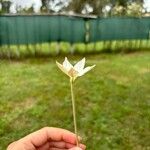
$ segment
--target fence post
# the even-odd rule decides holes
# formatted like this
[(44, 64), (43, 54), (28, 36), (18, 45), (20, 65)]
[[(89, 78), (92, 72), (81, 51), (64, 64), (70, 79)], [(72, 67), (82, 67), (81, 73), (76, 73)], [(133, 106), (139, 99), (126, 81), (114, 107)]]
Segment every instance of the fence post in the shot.
[(84, 18), (85, 24), (85, 53), (87, 50), (88, 45), (90, 38), (90, 28), (89, 19), (88, 18)]

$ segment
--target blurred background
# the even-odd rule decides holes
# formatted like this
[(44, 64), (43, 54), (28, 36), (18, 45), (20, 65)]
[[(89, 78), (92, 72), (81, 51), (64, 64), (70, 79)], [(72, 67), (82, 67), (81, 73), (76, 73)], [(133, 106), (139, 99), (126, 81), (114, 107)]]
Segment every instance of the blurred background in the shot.
[(0, 5), (0, 24), (1, 28), (0, 35), (0, 56), (9, 58), (13, 57), (17, 58), (29, 56), (45, 55), (47, 56), (52, 55), (56, 55), (60, 53), (85, 53), (117, 52), (126, 52), (135, 51), (143, 49), (145, 50), (150, 49), (150, 12), (150, 4), (149, 0), (91, 0), (93, 1), (88, 0), (84, 1), (80, 0), (75, 1), (67, 0), (47, 0), (39, 1), (41, 0), (34, 1), (24, 0), (26, 1), (18, 0), (1, 0)]
[(26, 14), (33, 13), (58, 13), (77, 14), (82, 14), (86, 15), (88, 14), (107, 17), (110, 16), (120, 16), (124, 15), (131, 16), (149, 16), (150, 7), (150, 3), (149, 0), (100, 0), (102, 1), (96, 0), (75, 0), (77, 1), (69, 0), (1, 0), (0, 3), (1, 13), (9, 13), (13, 14), (20, 13), (28, 13)]
[(150, 0), (0, 0), (0, 150), (4, 150), (10, 142), (14, 141), (36, 130), (45, 126), (53, 126), (67, 129), (73, 131), (73, 122), (71, 104), (71, 97), (70, 93), (69, 80), (57, 67), (55, 61), (62, 63), (66, 55), (73, 65), (85, 56), (87, 65), (91, 65), (96, 64), (96, 67), (90, 72), (84, 76), (76, 80), (74, 89), (77, 109), (77, 121), (79, 133), (83, 140), (89, 150), (150, 150), (150, 48)]

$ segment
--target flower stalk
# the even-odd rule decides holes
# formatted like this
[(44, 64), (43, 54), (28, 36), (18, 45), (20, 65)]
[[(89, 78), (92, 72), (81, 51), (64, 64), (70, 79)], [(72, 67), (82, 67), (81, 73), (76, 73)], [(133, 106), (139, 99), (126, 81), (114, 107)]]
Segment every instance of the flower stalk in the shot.
[(76, 113), (75, 100), (74, 95), (74, 91), (73, 86), (74, 88), (74, 82), (78, 77), (82, 76), (89, 71), (95, 67), (95, 65), (90, 66), (86, 67), (85, 66), (85, 58), (84, 58), (78, 62), (74, 65), (72, 65), (68, 60), (66, 56), (65, 59), (61, 65), (60, 63), (56, 61), (56, 63), (59, 69), (63, 72), (68, 76), (69, 76), (70, 80), (70, 86), (71, 94), (72, 104), (73, 120), (74, 126), (74, 130), (76, 137), (76, 143), (77, 147), (79, 147), (79, 143), (78, 134), (77, 128)]
[(79, 145), (78, 135), (77, 124), (76, 115), (76, 111), (75, 100), (74, 95), (73, 84), (74, 86), (73, 78), (70, 78), (70, 84), (71, 92), (72, 106), (73, 119), (74, 125), (74, 130), (76, 137), (76, 143), (78, 147)]

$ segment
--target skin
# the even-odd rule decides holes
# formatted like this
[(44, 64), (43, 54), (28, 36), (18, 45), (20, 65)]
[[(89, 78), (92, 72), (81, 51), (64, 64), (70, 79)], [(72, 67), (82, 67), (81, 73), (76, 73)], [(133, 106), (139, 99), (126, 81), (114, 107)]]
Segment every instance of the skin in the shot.
[(45, 127), (41, 129), (28, 135), (24, 137), (19, 140), (12, 143), (8, 146), (7, 150), (85, 150), (86, 146), (82, 144), (80, 144), (80, 147), (76, 147), (76, 138), (75, 134), (67, 130), (58, 128), (49, 127)]

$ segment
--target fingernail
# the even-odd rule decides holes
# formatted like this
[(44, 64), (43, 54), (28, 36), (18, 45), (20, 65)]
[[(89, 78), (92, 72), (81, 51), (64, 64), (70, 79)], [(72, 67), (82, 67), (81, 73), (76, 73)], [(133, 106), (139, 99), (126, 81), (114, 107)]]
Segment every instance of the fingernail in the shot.
[(80, 148), (82, 148), (84, 150), (86, 149), (86, 145), (82, 144), (80, 144)]

